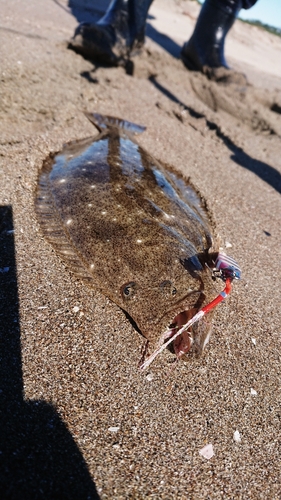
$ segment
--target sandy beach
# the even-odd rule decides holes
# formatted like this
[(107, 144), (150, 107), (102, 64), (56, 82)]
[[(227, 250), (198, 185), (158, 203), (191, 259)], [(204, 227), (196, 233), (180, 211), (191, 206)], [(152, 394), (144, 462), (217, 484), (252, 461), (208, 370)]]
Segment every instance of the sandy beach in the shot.
[[(98, 20), (109, 2), (85, 0), (12, 0), (1, 3), (0, 42), (0, 298), (1, 365), (0, 474), (1, 498), (10, 500), (57, 499), (236, 499), (281, 499), (280, 447), (281, 393), (280, 389), (281, 173), (281, 38), (237, 20), (227, 39), (226, 57), (232, 67), (247, 75), (248, 85), (234, 84), (224, 86), (186, 69), (179, 58), (181, 46), (192, 33), (200, 7), (196, 2), (185, 0), (155, 0), (149, 12), (146, 43), (142, 53), (133, 57), (130, 74), (122, 67), (106, 67), (85, 59), (67, 47), (78, 21)], [(201, 359), (191, 356), (188, 362), (179, 362), (174, 370), (170, 370), (174, 356), (165, 350), (145, 373), (138, 369), (143, 339), (116, 305), (73, 275), (44, 238), (35, 214), (34, 203), (38, 175), (43, 161), (51, 151), (59, 151), (66, 142), (97, 134), (84, 115), (83, 110), (116, 116), (146, 126), (146, 130), (137, 140), (142, 147), (192, 180), (207, 200), (215, 219), (221, 248), (238, 262), (242, 270), (242, 281), (235, 282), (230, 297), (218, 308), (210, 341)], [(199, 453), (206, 444), (213, 444), (214, 456), (208, 460)], [(104, 259), (114, 259), (114, 255), (104, 255)]]

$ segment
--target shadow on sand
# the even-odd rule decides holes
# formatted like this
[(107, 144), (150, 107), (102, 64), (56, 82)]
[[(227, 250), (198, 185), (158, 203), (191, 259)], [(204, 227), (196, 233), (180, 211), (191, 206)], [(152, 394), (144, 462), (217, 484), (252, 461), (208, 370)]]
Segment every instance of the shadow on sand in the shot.
[(154, 86), (173, 102), (177, 103), (193, 117), (196, 118), (205, 118), (206, 124), (210, 130), (215, 130), (217, 135), (224, 143), (233, 154), (230, 157), (235, 163), (252, 172), (272, 187), (279, 193), (281, 194), (281, 175), (278, 170), (266, 163), (253, 158), (249, 155), (241, 148), (235, 145), (235, 143), (227, 136), (222, 132), (217, 124), (207, 119), (204, 114), (199, 113), (191, 107), (186, 105), (173, 94), (164, 86), (158, 82), (156, 78), (150, 77), (149, 79)]
[(24, 400), (22, 374), (19, 305), (17, 282), (17, 273), (15, 257), (13, 218), (11, 206), (0, 206), (0, 334), (1, 338), (0, 357), (0, 408), (1, 412), (0, 421), (0, 485), (1, 499), (18, 500), (31, 500), (35, 499), (54, 500), (59, 499), (90, 500), (99, 498), (83, 457), (66, 426), (60, 418), (53, 406), (43, 401), (32, 401)]

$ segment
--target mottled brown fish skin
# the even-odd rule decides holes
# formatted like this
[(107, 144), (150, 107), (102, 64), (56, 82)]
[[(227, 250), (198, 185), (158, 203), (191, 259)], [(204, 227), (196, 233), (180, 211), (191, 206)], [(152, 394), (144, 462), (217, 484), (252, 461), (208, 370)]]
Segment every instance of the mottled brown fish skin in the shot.
[[(131, 132), (143, 131), (138, 126), (116, 119), (93, 114), (88, 116), (100, 131), (98, 136), (67, 144), (60, 152), (47, 158), (40, 173), (36, 201), (36, 209), (44, 234), (73, 271), (117, 304), (131, 316), (145, 337), (152, 341), (156, 341), (178, 313), (189, 308), (199, 309), (214, 296), (211, 276), (205, 264), (211, 262), (214, 249), (213, 238), (213, 224), (205, 203), (193, 186), (172, 168), (158, 161), (137, 144)], [(210, 325), (197, 327), (198, 345), (203, 343)]]

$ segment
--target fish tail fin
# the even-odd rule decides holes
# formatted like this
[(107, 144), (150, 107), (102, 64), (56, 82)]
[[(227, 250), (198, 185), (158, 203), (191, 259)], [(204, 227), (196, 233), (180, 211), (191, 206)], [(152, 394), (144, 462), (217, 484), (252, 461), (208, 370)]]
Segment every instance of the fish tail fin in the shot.
[(103, 115), (96, 113), (83, 112), (85, 115), (93, 125), (97, 128), (99, 132), (101, 132), (106, 129), (115, 128), (121, 129), (129, 132), (133, 134), (139, 134), (146, 130), (146, 127), (115, 117), (111, 116)]

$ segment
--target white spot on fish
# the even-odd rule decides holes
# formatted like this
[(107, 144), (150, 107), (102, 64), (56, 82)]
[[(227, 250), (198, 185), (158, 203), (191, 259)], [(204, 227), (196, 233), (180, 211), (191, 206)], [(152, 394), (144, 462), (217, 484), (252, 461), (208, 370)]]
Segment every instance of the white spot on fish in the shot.
[(91, 185), (90, 188), (92, 189), (96, 188), (96, 185)]
[(90, 267), (90, 269), (93, 269), (95, 267), (94, 264), (91, 264)]
[(69, 219), (66, 221), (66, 225), (70, 225), (73, 221), (72, 219)]
[(140, 239), (135, 240), (138, 242), (136, 243), (142, 243), (142, 240)]
[(94, 206), (90, 203), (87, 205), (90, 207)]
[(101, 213), (102, 215), (106, 215), (107, 212), (106, 211), (102, 211)]
[(65, 180), (67, 179), (63, 178), (58, 182), (60, 183), (64, 183), (67, 181)]

